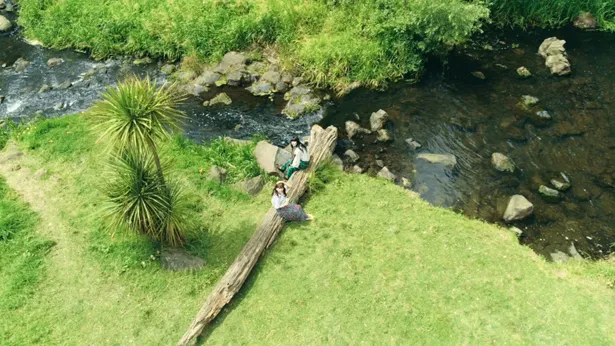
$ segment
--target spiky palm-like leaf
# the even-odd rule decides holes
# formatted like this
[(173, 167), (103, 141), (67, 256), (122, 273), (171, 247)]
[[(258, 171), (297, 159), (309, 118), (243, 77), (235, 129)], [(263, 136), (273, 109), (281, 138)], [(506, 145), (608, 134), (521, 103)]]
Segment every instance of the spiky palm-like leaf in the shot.
[(96, 125), (95, 129), (99, 130), (101, 137), (109, 139), (111, 145), (121, 151), (127, 148), (133, 148), (140, 151), (150, 149), (155, 151), (157, 141), (169, 138), (172, 133), (179, 131), (186, 115), (176, 107), (185, 99), (176, 91), (174, 86), (157, 87), (149, 78), (143, 79), (132, 77), (118, 84), (116, 88), (110, 87), (103, 93), (102, 99), (94, 104), (88, 113)]
[(185, 216), (187, 207), (185, 203), (184, 192), (180, 185), (173, 181), (166, 182), (160, 178), (156, 164), (151, 154), (134, 150), (121, 152), (111, 163), (112, 177), (109, 182), (106, 192), (110, 200), (107, 212), (112, 221), (112, 227), (125, 227), (138, 233), (144, 234), (157, 241), (163, 242), (173, 246), (179, 245), (183, 242), (186, 231), (187, 220)]

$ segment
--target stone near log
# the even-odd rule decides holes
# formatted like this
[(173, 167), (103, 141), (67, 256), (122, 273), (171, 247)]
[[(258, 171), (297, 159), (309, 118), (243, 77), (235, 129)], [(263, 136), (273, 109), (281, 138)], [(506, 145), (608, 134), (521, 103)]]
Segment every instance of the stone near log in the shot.
[(422, 145), (418, 142), (413, 139), (414, 138), (409, 138), (405, 140), (405, 141), (412, 150), (416, 150), (422, 147)]
[(586, 30), (589, 29), (596, 29), (597, 25), (597, 21), (595, 17), (589, 12), (580, 12), (579, 16), (574, 20), (573, 25), (577, 28)]
[(359, 156), (357, 153), (350, 149), (344, 152), (344, 156), (351, 162), (353, 163), (358, 161), (360, 157)]
[(526, 67), (522, 66), (518, 68), (517, 68), (516, 72), (519, 77), (524, 79), (528, 78), (532, 76), (531, 72)]
[(160, 72), (166, 75), (169, 75), (175, 72), (176, 68), (176, 66), (172, 64), (166, 64), (161, 68)]
[(22, 58), (18, 58), (13, 64), (12, 67), (15, 72), (19, 73), (24, 71), (30, 64), (30, 62)]
[(417, 158), (427, 161), (431, 163), (444, 165), (452, 168), (456, 166), (457, 162), (456, 157), (452, 154), (439, 154), (423, 153), (417, 154)]
[(60, 65), (65, 62), (64, 61), (62, 58), (52, 58), (47, 61), (47, 62), (48, 67), (55, 67)]
[(209, 70), (204, 72), (199, 76), (195, 79), (194, 83), (198, 85), (209, 86), (214, 86), (217, 81), (221, 79), (221, 75), (215, 72)]
[(232, 104), (232, 102), (231, 98), (224, 92), (217, 95), (209, 101), (208, 105), (211, 106), (218, 104), (221, 104), (228, 105)]
[(11, 30), (13, 26), (11, 22), (5, 17), (1, 15), (0, 16), (0, 32), (5, 32)]
[(274, 93), (274, 86), (269, 83), (270, 82), (264, 81), (259, 81), (254, 83), (245, 90), (247, 90), (251, 93), (256, 96), (265, 96), (270, 95)]
[(532, 214), (534, 210), (533, 204), (528, 201), (524, 196), (520, 195), (513, 195), (510, 200), (503, 216), (504, 221), (509, 222), (520, 220), (526, 218)]
[(378, 173), (377, 176), (381, 178), (383, 178), (390, 181), (394, 181), (396, 178), (396, 177), (393, 173), (389, 171), (387, 167), (383, 167)]
[(225, 179), (226, 179), (227, 171), (226, 169), (218, 167), (219, 166), (212, 166), (209, 171), (207, 177), (210, 180), (217, 182), (218, 184), (222, 184)]
[(346, 131), (349, 139), (352, 139), (355, 135), (360, 134), (369, 134), (372, 132), (367, 129), (363, 128), (357, 123), (353, 121), (346, 121), (345, 124)]
[(160, 256), (161, 264), (164, 269), (172, 271), (194, 271), (199, 270), (205, 265), (205, 261), (198, 257), (188, 254), (185, 250), (176, 248), (162, 248)]
[(39, 90), (39, 93), (44, 93), (49, 91), (52, 90), (52, 87), (47, 84), (43, 84)]
[(264, 186), (264, 180), (262, 176), (258, 176), (253, 178), (247, 179), (241, 182), (234, 184), (233, 187), (240, 191), (247, 193), (250, 196), (255, 196), (259, 194), (262, 190)]
[(544, 185), (541, 185), (538, 190), (539, 194), (548, 200), (557, 200), (561, 197), (559, 191), (556, 190), (548, 187)]
[(191, 81), (197, 77), (197, 73), (193, 71), (189, 70), (191, 71), (182, 71), (175, 73), (174, 78), (183, 83), (187, 83)]
[(337, 169), (343, 171), (344, 167), (343, 161), (342, 160), (338, 155), (334, 154), (333, 156), (332, 154), (331, 164)]
[(389, 116), (387, 112), (381, 109), (376, 112), (372, 113), (370, 117), (370, 122), (371, 130), (374, 132), (378, 131), (384, 127), (389, 118)]
[(392, 141), (392, 138), (389, 133), (386, 129), (381, 129), (377, 131), (378, 137), (377, 135), (377, 140), (380, 142), (387, 142)]
[(287, 161), (292, 159), (292, 154), (284, 150), (265, 141), (260, 141), (256, 146), (254, 154), (259, 165), (267, 174), (272, 175), (278, 175), (280, 172), (276, 166), (283, 166)]
[(557, 39), (555, 36), (544, 40), (542, 44), (540, 45), (538, 54), (545, 58), (545, 64), (550, 70), (552, 74), (560, 76), (570, 74), (571, 70), (570, 64), (566, 56), (564, 45), (566, 41)]
[(503, 154), (497, 152), (492, 154), (491, 162), (496, 169), (497, 170), (501, 172), (514, 172), (515, 168), (515, 165), (513, 161), (508, 157)]

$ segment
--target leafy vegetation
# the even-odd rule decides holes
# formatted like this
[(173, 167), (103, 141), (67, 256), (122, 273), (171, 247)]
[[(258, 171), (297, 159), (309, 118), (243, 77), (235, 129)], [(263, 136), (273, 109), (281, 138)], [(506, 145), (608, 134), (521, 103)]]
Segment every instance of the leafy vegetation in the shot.
[[(512, 232), (432, 206), (398, 186), (362, 175), (348, 175), (323, 167), (310, 183), (310, 197), (303, 207), (317, 218), (316, 222), (289, 225), (258, 266), (238, 298), (208, 332), (205, 342), (215, 344), (443, 343), (500, 343), (613, 344), (615, 337), (613, 330), (615, 272), (612, 261), (550, 264), (519, 244)], [(160, 269), (158, 248), (140, 235), (110, 231), (100, 225), (100, 157), (104, 149), (96, 145), (83, 116), (72, 116), (28, 124), (24, 133), (16, 138), (18, 146), (28, 151), (20, 163), (24, 167), (43, 167), (59, 177), (61, 182), (41, 198), (47, 200), (40, 225), (45, 230), (51, 216), (61, 228), (47, 230), (67, 237), (48, 259), (49, 277), (33, 288), (13, 314), (0, 314), (0, 327), (9, 345), (50, 344), (173, 344), (178, 340), (204, 299), (244, 245), (270, 206), (268, 187), (255, 199), (234, 191), (227, 183), (211, 185), (200, 171), (226, 156), (233, 181), (258, 173), (246, 168), (253, 164), (237, 145), (219, 141), (202, 146), (180, 138), (164, 143), (161, 150), (172, 155), (185, 185), (199, 197), (189, 200), (200, 231), (192, 234), (186, 248), (208, 263), (199, 273), (170, 273)], [(23, 271), (7, 271), (2, 266), (0, 288)], [(33, 190), (42, 189), (49, 182), (30, 180)], [(56, 156), (48, 156), (58, 148), (65, 148)]]
[(159, 142), (170, 138), (179, 128), (186, 116), (176, 108), (182, 99), (172, 86), (158, 88), (148, 79), (130, 78), (118, 84), (117, 88), (108, 88), (100, 100), (93, 105), (88, 114), (101, 134), (101, 139), (107, 139), (112, 150), (112, 159), (113, 177), (107, 191), (111, 205), (108, 209), (114, 227), (124, 227), (149, 236), (151, 239), (175, 246), (183, 243), (188, 226), (185, 192), (177, 181), (169, 181), (165, 177), (171, 166), (167, 165), (163, 168), (158, 152)]

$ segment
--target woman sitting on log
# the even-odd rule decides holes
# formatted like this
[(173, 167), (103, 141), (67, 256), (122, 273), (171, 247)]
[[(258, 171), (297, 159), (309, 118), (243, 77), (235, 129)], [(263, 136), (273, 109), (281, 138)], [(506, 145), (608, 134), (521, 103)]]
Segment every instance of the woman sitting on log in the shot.
[(298, 170), (304, 170), (308, 168), (310, 163), (310, 157), (309, 152), (307, 148), (298, 138), (293, 138), (290, 143), (293, 154), (293, 158), (289, 160), (279, 169), (285, 173), (285, 178), (286, 180), (290, 179), (294, 172)]
[(313, 220), (313, 216), (309, 214), (306, 214), (302, 207), (297, 204), (289, 204), (287, 197), (287, 192), (290, 187), (289, 185), (282, 181), (278, 181), (275, 185), (272, 195), (272, 206), (276, 209), (277, 215), (284, 219), (286, 221), (309, 221)]

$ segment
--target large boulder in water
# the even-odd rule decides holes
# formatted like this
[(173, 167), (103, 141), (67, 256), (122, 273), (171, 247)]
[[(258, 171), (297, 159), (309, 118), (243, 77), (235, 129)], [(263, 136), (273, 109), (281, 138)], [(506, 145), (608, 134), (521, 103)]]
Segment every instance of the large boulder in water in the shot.
[(292, 154), (284, 150), (265, 141), (260, 141), (256, 146), (254, 154), (259, 165), (266, 173), (272, 175), (276, 175), (280, 172), (277, 168), (277, 166), (281, 166), (285, 164), (288, 160), (292, 159)]
[(232, 104), (232, 100), (231, 99), (225, 92), (219, 94), (207, 102), (203, 104), (206, 106), (212, 106), (217, 104), (221, 104), (228, 105)]
[(12, 23), (5, 17), (1, 15), (0, 16), (0, 32), (3, 32), (11, 30), (12, 26)]
[(552, 74), (560, 76), (570, 74), (571, 70), (571, 66), (566, 56), (566, 52), (564, 46), (566, 42), (565, 40), (558, 40), (555, 36), (544, 40), (542, 44), (540, 45), (538, 54), (545, 58), (545, 64), (550, 70)]
[(491, 161), (493, 165), (496, 169), (497, 170), (501, 172), (514, 172), (515, 168), (515, 165), (513, 161), (508, 157), (500, 153), (492, 153), (492, 157)]
[(529, 216), (533, 213), (534, 208), (533, 204), (528, 201), (524, 196), (520, 195), (513, 195), (510, 200), (503, 216), (504, 221), (509, 222), (523, 219)]
[(389, 116), (387, 112), (381, 109), (376, 112), (372, 113), (370, 117), (370, 122), (371, 130), (374, 132), (381, 130), (389, 119)]
[(281, 112), (293, 120), (305, 114), (317, 111), (321, 108), (320, 104), (321, 100), (319, 97), (315, 96), (312, 90), (306, 86), (300, 85), (295, 87), (285, 94), (285, 99), (289, 100), (286, 106)]

